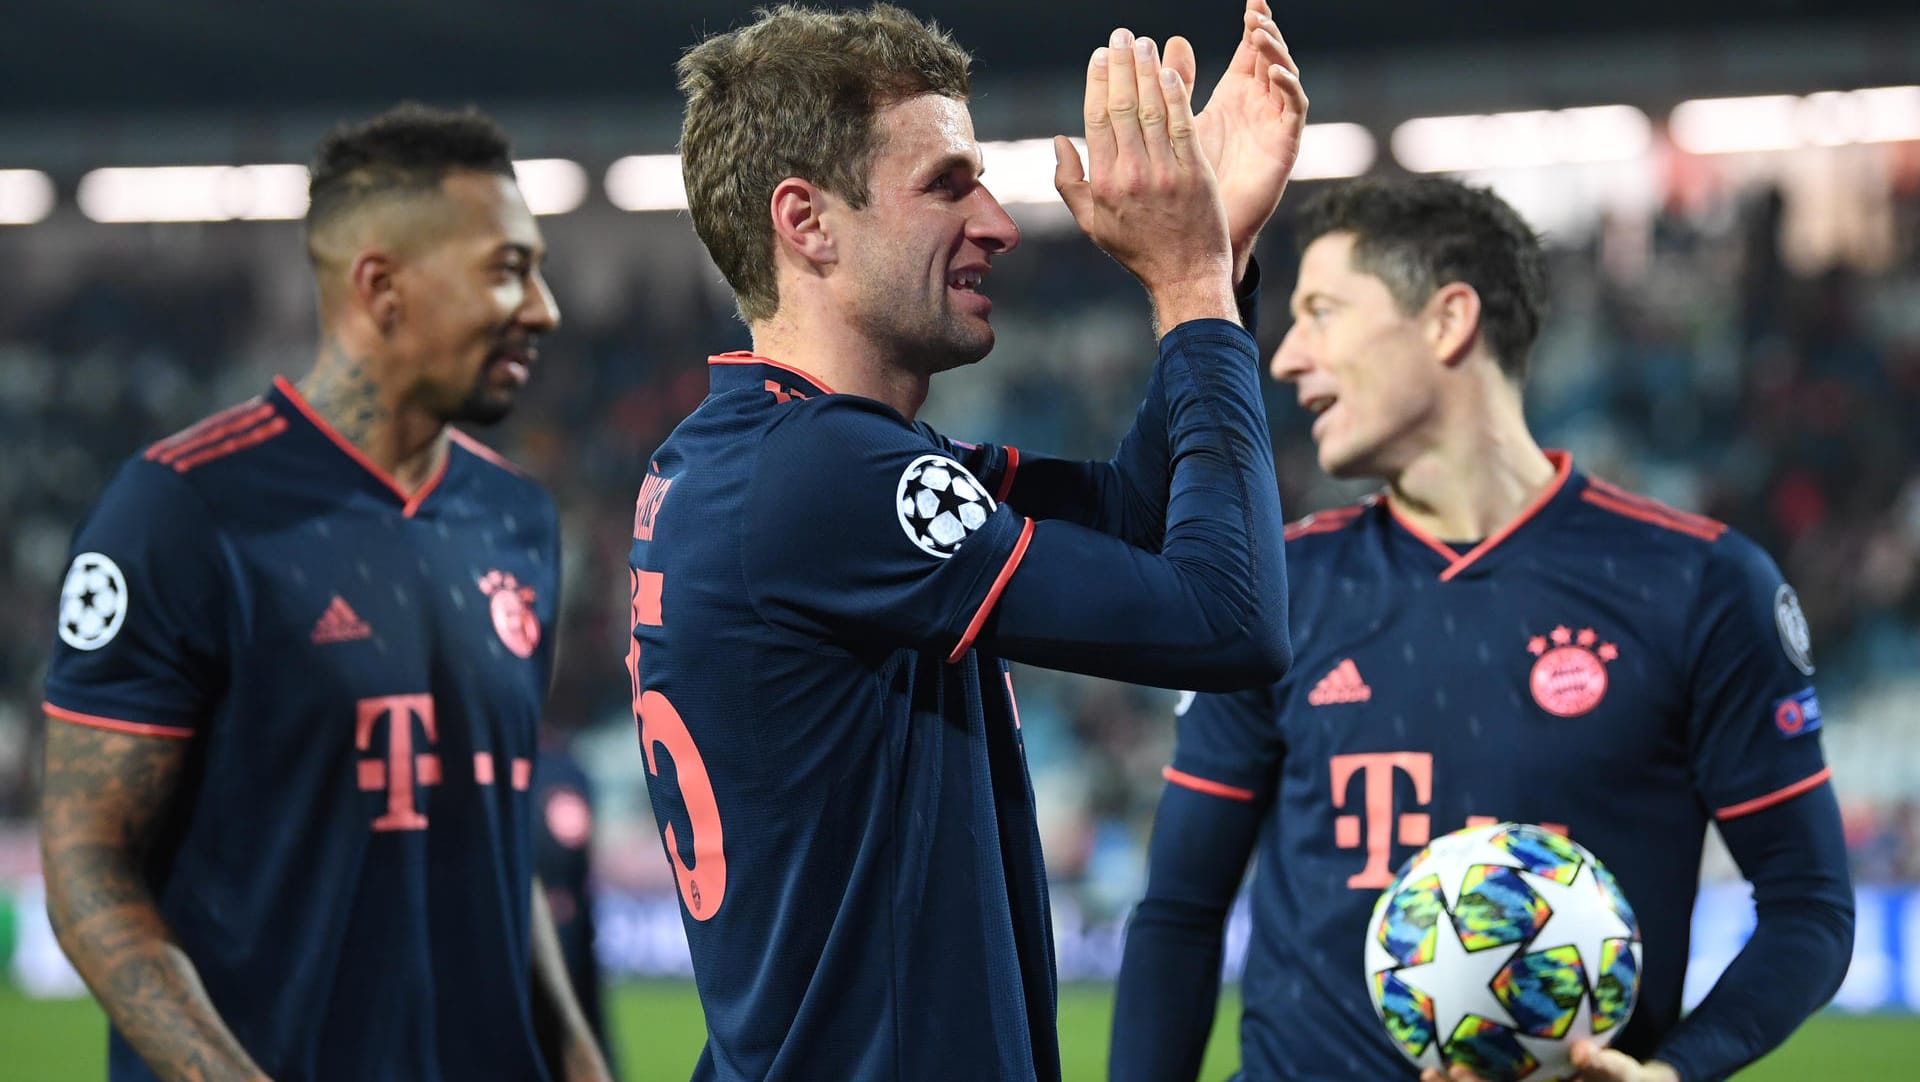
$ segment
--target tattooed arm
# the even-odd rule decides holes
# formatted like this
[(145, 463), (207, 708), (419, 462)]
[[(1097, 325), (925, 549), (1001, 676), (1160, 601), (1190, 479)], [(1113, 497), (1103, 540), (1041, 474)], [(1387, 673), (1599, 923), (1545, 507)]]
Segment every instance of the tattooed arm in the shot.
[(531, 915), (531, 951), (532, 1005), (536, 1029), (551, 1072), (565, 1082), (609, 1082), (612, 1075), (575, 996), (543, 884), (537, 877), (532, 884)]
[(194, 967), (165, 924), (140, 869), (144, 855), (175, 794), (187, 750), (185, 740), (130, 735), (48, 718), (40, 831), (49, 915), (58, 941), (120, 1033), (161, 1079), (171, 1082), (259, 1082), (266, 1078), (218, 1015)]

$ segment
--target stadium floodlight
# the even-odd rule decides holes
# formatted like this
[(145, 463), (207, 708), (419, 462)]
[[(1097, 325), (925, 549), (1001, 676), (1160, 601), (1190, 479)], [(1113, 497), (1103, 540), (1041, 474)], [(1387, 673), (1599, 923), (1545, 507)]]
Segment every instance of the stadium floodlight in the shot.
[(56, 200), (55, 189), (51, 176), (41, 171), (29, 169), (0, 169), (0, 225), (32, 224), (45, 218), (51, 212)]
[(291, 163), (235, 166), (110, 167), (93, 170), (82, 177), (75, 198), (84, 215), (98, 222), (172, 222), (297, 219), (305, 215), (308, 203), (308, 172), (304, 166)]
[[(1060, 202), (1054, 183), (1055, 156), (1051, 137), (981, 143), (987, 185), (1001, 203), (1008, 205), (1052, 205)], [(685, 211), (686, 197), (679, 155), (673, 154), (625, 156), (610, 165), (603, 182), (610, 203), (627, 211)], [(1357, 124), (1331, 123), (1307, 125), (1293, 179), (1319, 179), (1360, 175), (1372, 166), (1376, 153), (1373, 135)], [(1072, 140), (1084, 163), (1087, 157), (1084, 139)]]
[(1604, 105), (1564, 109), (1413, 118), (1400, 124), (1390, 137), (1394, 155), (1401, 165), (1414, 173), (1469, 172), (1632, 160), (1646, 153), (1652, 142), (1652, 123), (1643, 111), (1629, 105)]
[(1292, 180), (1334, 179), (1358, 176), (1371, 169), (1377, 155), (1376, 142), (1371, 132), (1363, 126), (1351, 123), (1322, 123), (1307, 125), (1303, 132), (1300, 154), (1291, 175)]
[(628, 156), (619, 159), (610, 166), (604, 177), (604, 186), (610, 202), (621, 209), (629, 211), (674, 211), (686, 209), (687, 201), (679, 154), (653, 154)]
[(1674, 107), (1669, 119), (1669, 131), (1676, 148), (1694, 154), (1757, 153), (1920, 139), (1920, 86), (1895, 86), (1844, 91), (1820, 91), (1803, 96), (1777, 95), (1687, 100)]
[(585, 200), (589, 186), (589, 177), (584, 167), (573, 160), (554, 158), (518, 160), (514, 162), (516, 180), (529, 209), (536, 215), (554, 215), (568, 213), (578, 208)]

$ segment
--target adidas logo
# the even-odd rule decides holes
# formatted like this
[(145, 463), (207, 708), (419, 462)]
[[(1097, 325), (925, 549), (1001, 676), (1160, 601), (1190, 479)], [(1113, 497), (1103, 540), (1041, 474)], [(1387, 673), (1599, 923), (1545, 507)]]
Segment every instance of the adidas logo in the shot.
[(1364, 702), (1371, 698), (1371, 689), (1363, 680), (1354, 662), (1350, 658), (1344, 660), (1314, 686), (1308, 696), (1309, 704), (1315, 706), (1334, 704)]
[(336, 593), (311, 632), (311, 641), (316, 644), (330, 644), (368, 638), (372, 633), (371, 628), (357, 615), (343, 598)]

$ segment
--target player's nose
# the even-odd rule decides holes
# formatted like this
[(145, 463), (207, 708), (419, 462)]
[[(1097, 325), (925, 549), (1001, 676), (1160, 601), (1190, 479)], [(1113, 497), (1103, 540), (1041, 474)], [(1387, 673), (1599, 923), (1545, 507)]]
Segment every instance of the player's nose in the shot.
[(1296, 323), (1288, 332), (1270, 360), (1269, 371), (1274, 381), (1285, 382), (1295, 381), (1312, 367), (1312, 359), (1300, 324)]
[(1004, 253), (1018, 246), (1021, 238), (1019, 228), (1004, 207), (985, 185), (978, 185), (973, 194), (977, 205), (968, 222), (967, 236), (992, 254)]
[(519, 314), (521, 323), (537, 333), (549, 332), (560, 326), (561, 314), (557, 301), (543, 275), (536, 272), (532, 278), (531, 286)]

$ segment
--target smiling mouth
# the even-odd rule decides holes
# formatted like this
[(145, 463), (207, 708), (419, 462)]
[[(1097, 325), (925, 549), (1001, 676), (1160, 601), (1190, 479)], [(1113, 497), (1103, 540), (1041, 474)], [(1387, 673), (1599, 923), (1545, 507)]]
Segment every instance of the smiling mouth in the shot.
[(984, 272), (977, 270), (969, 270), (952, 273), (948, 278), (947, 283), (948, 287), (963, 292), (978, 293), (980, 285), (984, 277)]

